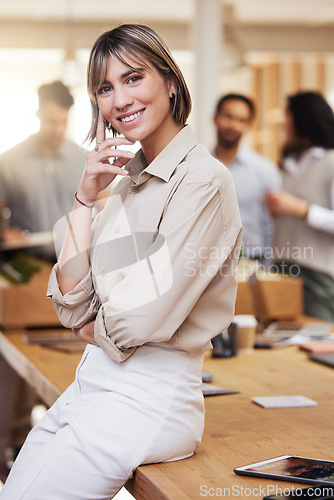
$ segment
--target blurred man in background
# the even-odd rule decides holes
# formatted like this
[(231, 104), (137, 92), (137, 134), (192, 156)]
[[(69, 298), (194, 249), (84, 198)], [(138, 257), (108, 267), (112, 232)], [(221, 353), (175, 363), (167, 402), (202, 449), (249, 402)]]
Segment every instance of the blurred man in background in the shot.
[(220, 98), (217, 104), (214, 119), (217, 135), (216, 145), (213, 152), (214, 156), (227, 166), (233, 177), (237, 194), (243, 226), (243, 256), (254, 259), (265, 259), (266, 249), (270, 252), (273, 230), (271, 218), (265, 203), (265, 195), (267, 191), (279, 189), (280, 185), (280, 176), (278, 168), (275, 164), (258, 153), (240, 144), (244, 134), (250, 130), (255, 117), (255, 107), (253, 101), (247, 97), (239, 94), (227, 94)]
[[(4, 153), (0, 157), (0, 201), (10, 209), (10, 227), (4, 231), (3, 240), (22, 238), (22, 231), (37, 232), (52, 231), (55, 222), (72, 209), (74, 196), (82, 174), (87, 153), (85, 149), (65, 138), (69, 112), (74, 100), (67, 87), (61, 81), (55, 81), (51, 83), (42, 85), (38, 90), (39, 105), (37, 115), (40, 121), (40, 127), (38, 132), (30, 136), (24, 141)], [(53, 260), (55, 256), (53, 244), (46, 247), (35, 248), (34, 253), (42, 257)]]

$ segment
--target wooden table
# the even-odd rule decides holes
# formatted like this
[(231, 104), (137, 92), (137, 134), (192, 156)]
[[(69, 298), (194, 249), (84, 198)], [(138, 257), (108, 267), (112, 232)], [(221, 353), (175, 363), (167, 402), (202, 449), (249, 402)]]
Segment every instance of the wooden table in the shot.
[[(289, 488), (293, 483), (238, 476), (233, 473), (234, 467), (280, 455), (288, 454), (334, 460), (334, 433), (333, 429), (334, 415), (334, 370), (330, 368), (308, 360), (307, 355), (295, 346), (274, 350), (255, 350), (253, 354), (243, 355), (228, 359), (212, 359), (208, 354), (204, 367), (215, 375), (214, 384), (240, 390), (240, 394), (205, 398), (206, 425), (202, 443), (192, 458), (183, 461), (140, 466), (133, 477), (125, 487), (139, 500), (184, 500), (216, 497), (261, 499), (264, 495)], [(28, 345), (22, 341), (20, 331), (0, 335), (0, 351), (14, 369), (34, 387), (47, 404), (51, 404), (73, 379), (76, 366), (81, 354), (63, 354), (43, 347)], [(252, 396), (291, 395), (302, 394), (318, 402), (318, 407), (287, 409), (264, 409), (251, 402)]]

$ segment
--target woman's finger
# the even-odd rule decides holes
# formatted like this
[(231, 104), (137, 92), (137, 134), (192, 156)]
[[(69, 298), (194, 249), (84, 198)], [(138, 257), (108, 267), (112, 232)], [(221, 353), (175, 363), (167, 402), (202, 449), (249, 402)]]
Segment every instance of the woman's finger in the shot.
[(134, 158), (135, 154), (132, 152), (127, 150), (111, 148), (107, 148), (100, 148), (99, 152), (95, 149), (89, 152), (87, 156), (90, 162), (96, 163), (97, 162), (105, 162), (111, 158), (115, 158), (122, 157), (128, 160)]
[(128, 161), (129, 160), (135, 157), (135, 154), (132, 152), (124, 150), (117, 150), (108, 148), (99, 152), (97, 158), (96, 156), (95, 161), (100, 161), (102, 162), (111, 158), (115, 158), (114, 162), (117, 158), (123, 158)]
[(96, 137), (96, 141), (97, 145), (100, 145), (105, 139), (105, 120), (102, 114), (99, 109), (98, 121), (97, 126)]
[(93, 170), (92, 171), (88, 170), (87, 174), (91, 177), (92, 177), (96, 178), (102, 174), (107, 174), (120, 175), (124, 176), (128, 175), (128, 171), (123, 168), (119, 165), (115, 164), (116, 162), (112, 164), (108, 163), (102, 164), (104, 163), (100, 163), (96, 165), (98, 166)]
[(108, 138), (103, 141), (100, 145), (100, 150), (107, 148), (110, 148), (123, 145), (133, 145), (135, 141), (132, 141), (122, 136), (118, 136), (116, 137)]
[(122, 167), (123, 167), (129, 162), (130, 158), (118, 157), (117, 158), (116, 157), (112, 163), (113, 166)]

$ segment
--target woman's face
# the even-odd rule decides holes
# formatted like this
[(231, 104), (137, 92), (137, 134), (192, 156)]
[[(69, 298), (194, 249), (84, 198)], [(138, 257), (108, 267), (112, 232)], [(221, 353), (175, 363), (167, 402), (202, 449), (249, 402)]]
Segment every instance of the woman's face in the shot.
[(178, 126), (173, 118), (170, 108), (170, 99), (175, 91), (173, 83), (165, 80), (151, 64), (145, 61), (146, 68), (125, 56), (124, 60), (130, 65), (125, 64), (115, 57), (110, 56), (107, 67), (105, 80), (96, 92), (97, 100), (100, 112), (116, 130), (130, 140), (135, 141), (140, 141), (145, 152), (144, 148), (158, 141), (163, 149), (175, 134), (175, 130)]

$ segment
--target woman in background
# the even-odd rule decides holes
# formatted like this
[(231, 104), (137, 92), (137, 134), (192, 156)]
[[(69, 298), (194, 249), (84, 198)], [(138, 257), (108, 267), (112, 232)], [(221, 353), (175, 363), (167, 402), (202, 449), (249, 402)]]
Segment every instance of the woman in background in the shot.
[(304, 313), (334, 323), (334, 153), (334, 117), (332, 109), (321, 95), (315, 92), (301, 92), (288, 97), (286, 113), (286, 144), (283, 150), (282, 168), (283, 172), (283, 192), (268, 192), (267, 203), (271, 212), (275, 217), (275, 234), (273, 244), (275, 256), (283, 272), (302, 278), (304, 285)]
[[(88, 154), (84, 175), (77, 191), (68, 229), (58, 260), (50, 278), (48, 292), (64, 325), (73, 329), (79, 338), (88, 343), (77, 370), (75, 380), (29, 435), (0, 496), (2, 500), (89, 499), (107, 499), (116, 494), (140, 464), (183, 459), (192, 455), (202, 437), (204, 421), (203, 398), (200, 389), (203, 352), (210, 347), (210, 339), (226, 328), (232, 319), (236, 292), (235, 270), (240, 250), (241, 226), (231, 174), (198, 143), (186, 122), (191, 108), (190, 96), (181, 72), (161, 38), (149, 27), (138, 25), (123, 25), (102, 35), (92, 49), (88, 70), (88, 87), (93, 113), (90, 140), (96, 139), (96, 148)], [(113, 182), (116, 175), (124, 176), (114, 189), (104, 209), (92, 220), (92, 209), (99, 193)], [(127, 146), (139, 140), (142, 149), (135, 155), (116, 146)], [(105, 139), (106, 128), (114, 131), (114, 137)]]

